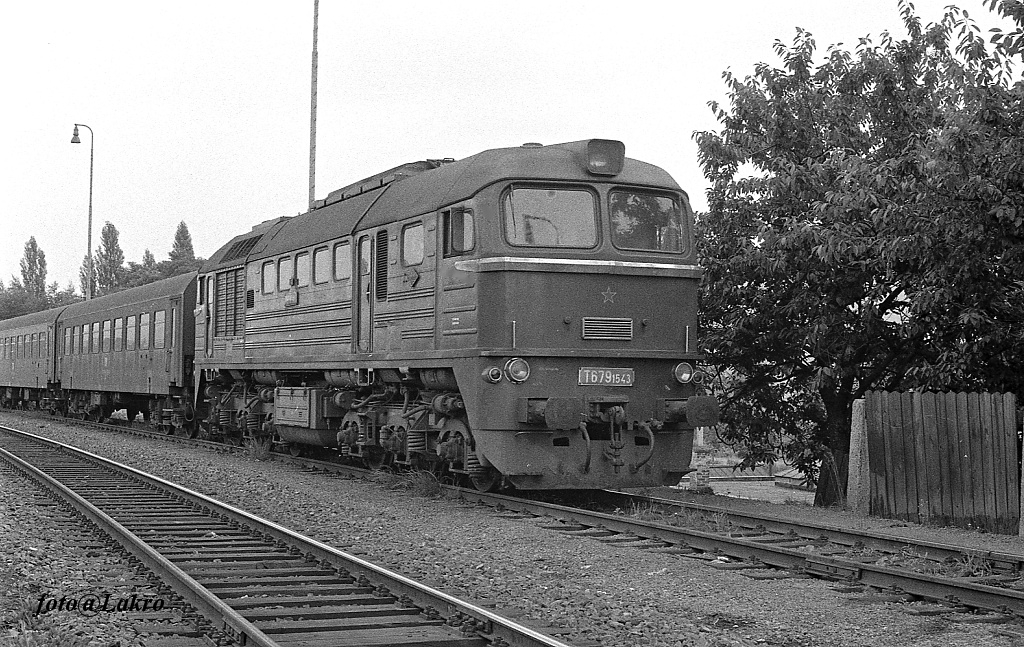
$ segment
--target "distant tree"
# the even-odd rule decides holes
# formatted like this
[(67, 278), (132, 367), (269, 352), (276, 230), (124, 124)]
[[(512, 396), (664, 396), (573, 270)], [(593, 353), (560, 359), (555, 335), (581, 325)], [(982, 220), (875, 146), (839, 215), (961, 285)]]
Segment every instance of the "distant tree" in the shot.
[(47, 268), (45, 254), (37, 245), (36, 239), (32, 236), (25, 244), (23, 257), (20, 264), (23, 287), (29, 295), (45, 299), (46, 293), (46, 280)]
[(12, 277), (10, 286), (5, 288), (0, 287), (0, 319), (7, 319), (43, 310), (46, 306), (45, 296), (41, 298), (29, 293), (16, 277)]
[[(89, 295), (90, 293), (94, 296), (98, 295), (95, 271), (95, 269), (92, 275), (92, 290), (89, 289), (90, 269), (90, 259), (88, 255), (83, 257), (83, 261), (80, 267), (79, 276), (79, 282), (81, 289), (83, 295)], [(92, 260), (95, 264), (95, 259)]]
[(186, 224), (183, 220), (178, 226), (175, 235), (172, 249), (169, 254), (168, 261), (161, 262), (158, 266), (161, 275), (165, 278), (196, 271), (203, 260), (195, 258), (191, 237)]
[(195, 259), (192, 241), (189, 231), (185, 222), (181, 221), (177, 227), (173, 243), (172, 249), (169, 253), (169, 259), (174, 262), (192, 263)]
[(163, 278), (159, 270), (154, 255), (147, 248), (144, 252), (142, 263), (129, 262), (125, 275), (124, 287), (135, 287), (147, 284)]
[(123, 286), (125, 275), (124, 254), (119, 245), (119, 233), (116, 227), (108, 221), (101, 230), (100, 245), (95, 252), (96, 274), (96, 282), (101, 292), (105, 294), (115, 292)]
[(77, 294), (70, 280), (64, 289), (61, 290), (57, 282), (53, 282), (48, 286), (46, 298), (47, 307), (54, 308), (69, 305), (83, 300), (83, 297)]

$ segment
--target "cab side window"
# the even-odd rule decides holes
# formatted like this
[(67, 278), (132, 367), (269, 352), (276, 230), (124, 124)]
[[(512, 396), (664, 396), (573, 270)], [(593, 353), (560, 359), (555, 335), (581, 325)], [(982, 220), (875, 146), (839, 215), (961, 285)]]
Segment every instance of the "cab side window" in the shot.
[(458, 208), (446, 211), (442, 213), (443, 256), (447, 257), (461, 255), (467, 253), (473, 249), (475, 236), (473, 215), (471, 210)]

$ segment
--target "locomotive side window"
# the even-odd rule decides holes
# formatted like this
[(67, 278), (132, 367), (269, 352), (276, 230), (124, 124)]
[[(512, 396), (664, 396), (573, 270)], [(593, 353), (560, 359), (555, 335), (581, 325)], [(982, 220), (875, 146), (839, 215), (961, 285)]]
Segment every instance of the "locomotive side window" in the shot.
[(278, 291), (286, 291), (290, 288), (292, 281), (292, 269), (293, 269), (290, 257), (283, 257), (278, 260)]
[(314, 250), (313, 259), (313, 282), (316, 284), (322, 284), (328, 282), (330, 278), (331, 266), (331, 261), (329, 248), (325, 247), (321, 247)]
[(165, 347), (165, 318), (166, 312), (163, 310), (159, 310), (154, 313), (153, 322), (153, 349), (161, 349)]
[(443, 256), (447, 257), (465, 254), (473, 249), (475, 236), (473, 215), (471, 210), (464, 209), (453, 209), (442, 213)]
[(334, 246), (334, 276), (336, 280), (341, 280), (350, 279), (352, 270), (352, 256), (351, 247), (348, 242), (339, 243)]
[(150, 315), (148, 312), (140, 314), (140, 337), (139, 348), (145, 350), (150, 348), (151, 333), (150, 326)]
[(610, 214), (612, 229), (612, 242), (617, 247), (623, 249), (659, 251), (681, 253), (684, 249), (683, 211), (678, 201), (672, 197), (655, 195), (631, 190), (613, 190), (610, 194)]
[(407, 266), (418, 265), (422, 263), (424, 258), (424, 249), (423, 226), (422, 222), (404, 227), (402, 234), (402, 258), (403, 264)]
[(296, 287), (305, 287), (309, 285), (311, 272), (310, 255), (308, 252), (301, 252), (295, 256), (295, 281)]
[(135, 350), (136, 346), (138, 332), (137, 325), (137, 319), (136, 315), (131, 315), (127, 317), (127, 328), (125, 341), (126, 345), (125, 347), (127, 351), (131, 351)]
[(597, 244), (597, 202), (592, 192), (579, 189), (520, 188), (512, 187), (505, 196), (503, 204), (506, 240), (516, 246), (578, 248), (591, 248)]
[(267, 261), (262, 265), (261, 276), (261, 292), (264, 294), (269, 294), (274, 292), (277, 280), (274, 261)]

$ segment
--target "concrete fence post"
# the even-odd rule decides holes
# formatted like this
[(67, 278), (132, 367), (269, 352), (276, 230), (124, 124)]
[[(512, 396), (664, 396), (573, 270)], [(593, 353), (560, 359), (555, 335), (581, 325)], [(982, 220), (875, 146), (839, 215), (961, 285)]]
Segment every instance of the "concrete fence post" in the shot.
[(866, 515), (870, 514), (871, 484), (870, 471), (868, 459), (868, 451), (866, 415), (866, 403), (864, 399), (858, 399), (853, 402), (847, 496), (847, 503), (850, 509), (856, 513)]

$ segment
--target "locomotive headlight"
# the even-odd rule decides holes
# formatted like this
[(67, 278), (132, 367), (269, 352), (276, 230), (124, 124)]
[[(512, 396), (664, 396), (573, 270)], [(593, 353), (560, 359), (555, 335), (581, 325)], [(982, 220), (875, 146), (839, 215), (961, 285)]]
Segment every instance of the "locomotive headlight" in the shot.
[(690, 383), (694, 378), (694, 369), (688, 362), (681, 362), (675, 366), (673, 370), (673, 374), (675, 378), (679, 383), (684, 384)]
[(490, 383), (495, 384), (501, 381), (503, 375), (501, 369), (496, 366), (485, 368), (482, 375), (485, 380)]
[(504, 369), (504, 374), (511, 382), (518, 383), (524, 382), (530, 376), (530, 367), (526, 360), (519, 358), (513, 358), (506, 363)]

